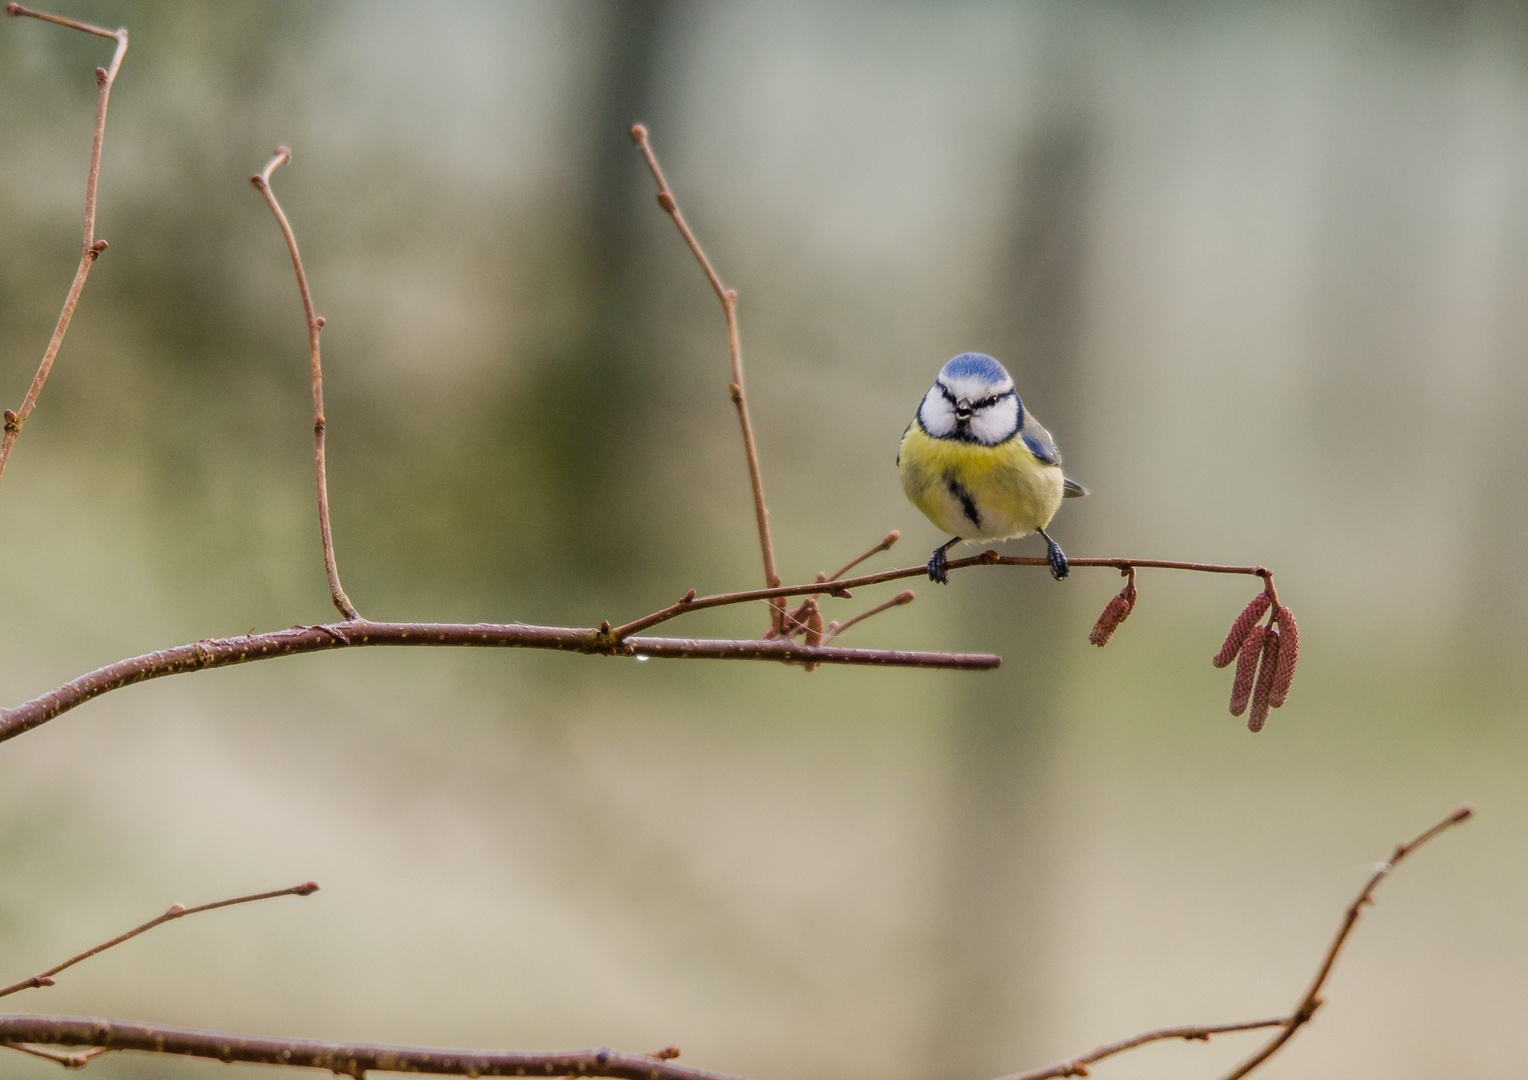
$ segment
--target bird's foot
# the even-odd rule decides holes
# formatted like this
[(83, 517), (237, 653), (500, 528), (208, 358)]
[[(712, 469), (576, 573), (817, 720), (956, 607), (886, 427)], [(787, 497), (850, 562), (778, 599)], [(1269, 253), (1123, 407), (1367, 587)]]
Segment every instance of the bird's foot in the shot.
[(927, 564), (927, 570), (929, 578), (933, 583), (948, 584), (948, 561), (945, 545), (934, 550)]
[(1049, 567), (1054, 579), (1059, 581), (1067, 577), (1070, 571), (1070, 564), (1058, 544), (1047, 536), (1048, 549), (1047, 556)]

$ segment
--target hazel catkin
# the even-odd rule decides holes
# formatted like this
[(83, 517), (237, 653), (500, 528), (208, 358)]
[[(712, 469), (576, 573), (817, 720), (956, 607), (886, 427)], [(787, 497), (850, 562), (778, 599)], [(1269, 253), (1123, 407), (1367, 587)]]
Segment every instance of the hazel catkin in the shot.
[(1275, 613), (1275, 620), (1280, 632), (1280, 645), (1270, 693), (1270, 705), (1274, 708), (1280, 708), (1287, 698), (1297, 662), (1299, 646), (1298, 630), (1293, 614), (1287, 606), (1280, 606)]
[(1259, 669), (1251, 701), (1251, 709), (1248, 719), (1248, 730), (1254, 733), (1260, 731), (1266, 722), (1271, 705), (1270, 696), (1274, 681), (1281, 645), (1279, 630), (1275, 627), (1267, 627), (1263, 636)]
[(1261, 654), (1265, 628), (1261, 626), (1254, 626), (1247, 633), (1240, 649), (1229, 707), (1230, 713), (1234, 716), (1240, 716), (1246, 709), (1253, 690), (1258, 658)]
[(1223, 645), (1212, 661), (1213, 665), (1218, 668), (1223, 668), (1229, 665), (1239, 654), (1252, 629), (1267, 611), (1271, 605), (1271, 598), (1266, 591), (1258, 594), (1244, 609), (1235, 620)]

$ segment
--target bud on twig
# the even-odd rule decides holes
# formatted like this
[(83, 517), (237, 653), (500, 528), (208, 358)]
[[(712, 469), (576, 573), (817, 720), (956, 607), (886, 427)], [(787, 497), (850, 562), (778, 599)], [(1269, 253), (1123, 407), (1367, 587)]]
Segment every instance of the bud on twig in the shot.
[(1280, 606), (1274, 615), (1280, 632), (1280, 645), (1270, 693), (1270, 705), (1274, 708), (1280, 708), (1287, 698), (1298, 656), (1299, 646), (1298, 629), (1292, 613), (1287, 606)]
[(1234, 716), (1239, 716), (1245, 711), (1253, 690), (1258, 658), (1261, 653), (1265, 628), (1261, 626), (1253, 626), (1246, 635), (1239, 653), (1238, 660), (1229, 707), (1230, 713)]
[(1270, 696), (1280, 651), (1280, 635), (1277, 627), (1267, 627), (1263, 636), (1260, 665), (1253, 693), (1247, 728), (1254, 733), (1260, 731), (1266, 722), (1270, 707)]
[(1247, 605), (1234, 622), (1232, 627), (1220, 650), (1211, 661), (1216, 668), (1225, 668), (1238, 656), (1253, 627), (1271, 607), (1271, 598), (1266, 591), (1260, 593)]

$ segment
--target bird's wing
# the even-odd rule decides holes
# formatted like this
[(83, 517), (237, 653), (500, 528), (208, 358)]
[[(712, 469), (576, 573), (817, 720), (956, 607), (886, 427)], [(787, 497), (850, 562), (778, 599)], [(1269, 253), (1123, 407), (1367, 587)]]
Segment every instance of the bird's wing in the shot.
[(1082, 497), (1089, 494), (1089, 490), (1080, 484), (1068, 478), (1063, 478), (1063, 497), (1068, 498)]
[(1057, 466), (1061, 465), (1061, 456), (1050, 435), (1026, 409), (1023, 423), (1019, 434), (1025, 444), (1038, 460), (1048, 465)]

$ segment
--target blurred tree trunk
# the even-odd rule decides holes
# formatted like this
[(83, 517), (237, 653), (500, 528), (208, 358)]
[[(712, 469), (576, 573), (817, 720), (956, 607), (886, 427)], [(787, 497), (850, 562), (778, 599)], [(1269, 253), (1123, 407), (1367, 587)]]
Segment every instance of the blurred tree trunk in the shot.
[[(996, 673), (952, 681), (959, 693), (950, 738), (951, 806), (940, 942), (944, 980), (936, 1007), (931, 1058), (940, 1076), (991, 1076), (1011, 1071), (1031, 1059), (1045, 1018), (1056, 871), (1049, 840), (1060, 805), (1050, 784), (1066, 678), (1055, 636), (1070, 629), (1068, 592), (1075, 578), (1058, 583), (1042, 570), (983, 575), (979, 589), (966, 582), (971, 633), (966, 645), (1003, 654), (1004, 666)], [(1088, 124), (1073, 111), (1064, 110), (1035, 131), (1020, 149), (1009, 238), (1000, 258), (985, 340), (960, 347), (989, 350), (1010, 368), (1026, 408), (1032, 408), (1066, 453), (1068, 433), (1081, 431), (1076, 405), (1077, 363), (1083, 327), (1083, 253), (1090, 166)], [(1069, 553), (1085, 550), (1074, 501), (1059, 513), (1052, 533)], [(1025, 553), (1043, 554), (1043, 543), (1031, 537), (1014, 545)]]
[(623, 580), (644, 557), (641, 485), (633, 474), (643, 459), (636, 451), (663, 380), (655, 370), (642, 288), (644, 260), (640, 248), (639, 215), (659, 213), (651, 201), (652, 182), (628, 136), (634, 122), (653, 123), (661, 63), (676, 20), (673, 0), (644, 0), (640, 3), (612, 2), (605, 8), (608, 37), (589, 111), (586, 204), (567, 249), (578, 270), (573, 279), (582, 292), (580, 333), (538, 364), (535, 378), (517, 391), (516, 423), (530, 430), (524, 444), (536, 450), (550, 490), (565, 493), (557, 502), (557, 535), (547, 540), (596, 587)]

